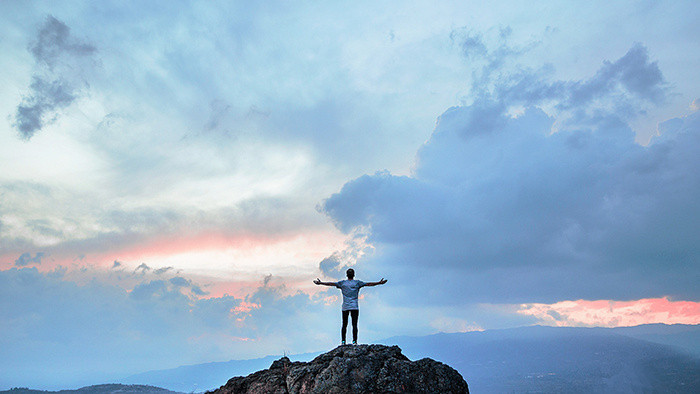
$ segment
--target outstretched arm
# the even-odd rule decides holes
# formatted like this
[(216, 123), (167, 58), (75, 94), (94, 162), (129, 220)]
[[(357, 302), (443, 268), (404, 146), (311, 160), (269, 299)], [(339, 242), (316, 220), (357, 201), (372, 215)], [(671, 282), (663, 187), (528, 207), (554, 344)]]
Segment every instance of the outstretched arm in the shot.
[(323, 282), (318, 278), (312, 282), (315, 283), (313, 284), (320, 285), (331, 286), (336, 287), (336, 283), (334, 282)]
[(387, 281), (387, 280), (383, 278), (380, 281), (376, 282), (367, 282), (366, 281), (365, 286), (373, 286), (382, 285), (388, 282)]

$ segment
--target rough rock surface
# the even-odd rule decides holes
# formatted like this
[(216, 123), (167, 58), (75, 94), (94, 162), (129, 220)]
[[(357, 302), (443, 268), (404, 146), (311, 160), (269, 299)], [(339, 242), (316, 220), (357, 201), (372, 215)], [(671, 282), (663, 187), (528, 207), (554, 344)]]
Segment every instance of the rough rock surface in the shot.
[(412, 361), (402, 354), (399, 346), (369, 345), (347, 346), (338, 347), (330, 352), (320, 355), (310, 362), (291, 362), (286, 356), (273, 362), (269, 369), (259, 371), (245, 377), (234, 377), (223, 386), (213, 392), (213, 394), (254, 393), (402, 393), (468, 393), (468, 385), (459, 373), (447, 365), (428, 358)]

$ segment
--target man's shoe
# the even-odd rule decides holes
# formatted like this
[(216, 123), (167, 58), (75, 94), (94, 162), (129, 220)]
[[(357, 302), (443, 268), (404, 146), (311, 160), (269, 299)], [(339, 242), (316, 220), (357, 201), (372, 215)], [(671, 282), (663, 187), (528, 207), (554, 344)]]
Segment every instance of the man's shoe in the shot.
[(346, 341), (344, 340), (341, 341), (341, 346), (346, 345)]
[(355, 339), (352, 343), (353, 345), (357, 345), (357, 341)]

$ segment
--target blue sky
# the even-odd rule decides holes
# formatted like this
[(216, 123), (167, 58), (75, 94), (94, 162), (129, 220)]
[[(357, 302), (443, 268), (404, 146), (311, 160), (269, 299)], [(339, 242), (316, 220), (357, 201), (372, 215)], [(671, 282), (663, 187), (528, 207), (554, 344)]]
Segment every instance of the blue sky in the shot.
[[(0, 387), (60, 388), (98, 382), (131, 373), (195, 363), (326, 349), (338, 343), (339, 292), (314, 286), (311, 279), (338, 280), (348, 265), (364, 280), (390, 279), (388, 285), (363, 290), (361, 342), (393, 336), (508, 327), (530, 324), (614, 326), (651, 322), (700, 323), (698, 280), (700, 114), (699, 8), (695, 2), (474, 2), (352, 2), (4, 2), (0, 3), (0, 109), (0, 325)], [(39, 382), (36, 370), (50, 371)]]

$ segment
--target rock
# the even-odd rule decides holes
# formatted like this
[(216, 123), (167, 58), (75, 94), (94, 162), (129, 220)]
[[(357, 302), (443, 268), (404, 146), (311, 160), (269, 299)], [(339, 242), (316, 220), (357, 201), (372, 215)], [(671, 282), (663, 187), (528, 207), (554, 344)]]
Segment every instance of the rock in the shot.
[(286, 356), (273, 362), (269, 369), (259, 371), (245, 377), (235, 377), (211, 394), (256, 393), (333, 393), (337, 394), (350, 393), (468, 393), (468, 385), (459, 373), (447, 365), (428, 358), (412, 361), (402, 354), (399, 346), (371, 345), (339, 346), (328, 353), (320, 355), (310, 362), (291, 362)]

